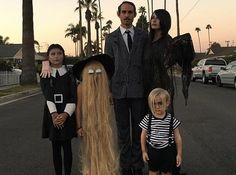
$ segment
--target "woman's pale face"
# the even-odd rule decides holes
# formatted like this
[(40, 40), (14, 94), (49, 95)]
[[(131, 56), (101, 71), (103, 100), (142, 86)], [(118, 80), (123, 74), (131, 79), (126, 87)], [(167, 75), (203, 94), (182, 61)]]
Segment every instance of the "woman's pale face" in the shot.
[(151, 29), (155, 30), (159, 30), (160, 28), (160, 21), (155, 14), (156, 13), (153, 13), (151, 19)]

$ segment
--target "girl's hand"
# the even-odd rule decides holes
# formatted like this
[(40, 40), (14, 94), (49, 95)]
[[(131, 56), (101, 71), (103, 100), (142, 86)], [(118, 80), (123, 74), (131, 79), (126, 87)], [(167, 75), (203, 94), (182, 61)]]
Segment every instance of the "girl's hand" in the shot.
[(63, 125), (64, 124), (66, 120), (69, 115), (67, 113), (63, 112), (64, 113), (59, 114), (57, 118), (58, 118), (58, 123), (59, 125)]
[(48, 78), (46, 77), (50, 78), (52, 70), (51, 71), (51, 67), (48, 60), (44, 61), (42, 61), (42, 67), (40, 76), (43, 78)]
[(182, 161), (182, 157), (181, 156), (177, 154), (176, 159), (176, 166), (179, 167), (181, 165)]
[(148, 163), (149, 157), (148, 158), (148, 154), (145, 150), (144, 152), (142, 152), (143, 161), (146, 163)]
[(55, 112), (56, 113), (51, 114), (52, 118), (52, 120), (54, 127), (58, 129), (61, 129), (65, 126), (61, 125), (59, 117), (59, 114)]

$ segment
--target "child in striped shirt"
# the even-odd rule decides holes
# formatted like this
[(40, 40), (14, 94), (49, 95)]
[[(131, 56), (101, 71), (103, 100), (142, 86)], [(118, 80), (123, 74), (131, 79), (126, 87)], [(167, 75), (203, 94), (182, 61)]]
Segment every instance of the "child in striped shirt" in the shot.
[[(148, 163), (149, 169), (149, 175), (171, 175), (175, 162), (177, 167), (181, 165), (182, 161), (182, 141), (179, 129), (180, 121), (175, 118), (168, 113), (167, 110), (170, 103), (170, 97), (169, 93), (165, 90), (161, 88), (154, 88), (150, 93), (148, 97), (148, 103), (151, 113), (146, 115), (140, 123), (139, 125), (142, 129), (141, 137), (141, 141), (142, 155), (144, 162)], [(173, 146), (175, 142), (177, 149), (177, 154), (175, 158)]]

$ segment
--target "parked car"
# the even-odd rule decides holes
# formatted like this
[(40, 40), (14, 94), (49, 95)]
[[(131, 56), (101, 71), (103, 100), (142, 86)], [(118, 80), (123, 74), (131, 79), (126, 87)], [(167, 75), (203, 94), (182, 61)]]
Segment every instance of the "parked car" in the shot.
[(236, 89), (236, 61), (233, 61), (229, 63), (225, 68), (221, 68), (221, 70), (218, 74), (216, 78), (216, 82), (218, 86), (222, 86), (224, 84), (233, 85)]
[(214, 82), (216, 81), (216, 77), (219, 72), (221, 69), (221, 67), (225, 67), (227, 64), (227, 63), (223, 58), (219, 57), (213, 57), (209, 58), (201, 59), (194, 68), (192, 68), (193, 73), (192, 77), (192, 81), (195, 81), (197, 79), (201, 79), (204, 84), (207, 84), (208, 82), (208, 80), (212, 80), (212, 82)]

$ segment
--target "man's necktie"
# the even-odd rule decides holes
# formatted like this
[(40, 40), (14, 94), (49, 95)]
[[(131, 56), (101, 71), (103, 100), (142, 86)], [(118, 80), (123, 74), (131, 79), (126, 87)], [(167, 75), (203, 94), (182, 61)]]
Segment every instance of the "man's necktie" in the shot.
[(130, 33), (130, 31), (128, 30), (124, 32), (127, 34), (127, 38), (129, 51), (131, 51), (132, 47), (132, 39)]

